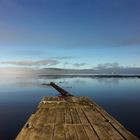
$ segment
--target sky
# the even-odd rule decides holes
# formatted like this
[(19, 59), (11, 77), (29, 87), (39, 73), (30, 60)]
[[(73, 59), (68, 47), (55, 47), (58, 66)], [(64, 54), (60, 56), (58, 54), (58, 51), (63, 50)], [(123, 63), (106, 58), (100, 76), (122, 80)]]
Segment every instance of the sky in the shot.
[(53, 67), (59, 68), (82, 69), (90, 69), (95, 67), (104, 66), (113, 67), (111, 66), (132, 67), (140, 67), (140, 0), (0, 0), (0, 68), (14, 67), (35, 68), (48, 68)]

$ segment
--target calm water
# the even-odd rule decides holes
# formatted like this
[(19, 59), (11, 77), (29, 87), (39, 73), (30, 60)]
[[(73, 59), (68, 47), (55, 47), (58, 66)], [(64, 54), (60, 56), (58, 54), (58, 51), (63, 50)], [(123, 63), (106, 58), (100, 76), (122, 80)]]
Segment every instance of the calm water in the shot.
[(14, 139), (25, 123), (30, 115), (35, 111), (38, 104), (42, 97), (49, 95), (54, 96), (58, 95), (57, 91), (50, 87), (39, 85), (42, 83), (48, 83), (52, 81), (55, 82), (65, 89), (72, 93), (73, 95), (80, 96), (89, 96), (100, 105), (120, 122), (128, 129), (140, 138), (140, 127), (139, 123), (140, 119), (140, 79), (136, 78), (106, 78), (74, 77), (40, 77), (42, 78), (31, 79), (33, 78), (27, 79), (23, 78), (9, 79), (3, 79), (5, 78), (0, 79), (0, 139), (5, 140), (14, 140)]

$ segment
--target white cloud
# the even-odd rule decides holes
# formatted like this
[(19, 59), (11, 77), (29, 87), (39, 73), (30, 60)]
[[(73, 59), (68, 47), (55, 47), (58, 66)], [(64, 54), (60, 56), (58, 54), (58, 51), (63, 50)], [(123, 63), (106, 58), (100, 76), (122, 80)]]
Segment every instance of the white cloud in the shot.
[(119, 66), (120, 68), (119, 63), (115, 62), (114, 63), (110, 63), (98, 64), (97, 69), (101, 69), (114, 68), (119, 68)]
[(30, 60), (18, 61), (4, 61), (0, 62), (0, 64), (6, 64), (20, 66), (44, 66), (48, 65), (49, 66), (56, 65), (60, 62), (56, 60), (50, 60), (52, 59), (48, 60), (44, 60), (34, 61)]
[(74, 63), (73, 66), (78, 67), (84, 66), (88, 64), (84, 63)]

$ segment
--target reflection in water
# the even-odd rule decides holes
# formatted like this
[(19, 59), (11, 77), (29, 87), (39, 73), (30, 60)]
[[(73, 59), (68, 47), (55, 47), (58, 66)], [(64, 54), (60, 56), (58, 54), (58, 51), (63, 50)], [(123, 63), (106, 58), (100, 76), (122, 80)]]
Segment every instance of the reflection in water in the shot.
[(13, 140), (24, 124), (29, 116), (34, 112), (40, 100), (45, 96), (55, 96), (59, 93), (49, 86), (41, 85), (43, 83), (47, 84), (53, 81), (70, 92), (74, 95), (79, 96), (88, 96), (102, 106), (128, 129), (140, 137), (139, 131), (140, 132), (138, 123), (140, 116), (140, 108), (139, 110), (140, 102), (140, 79), (136, 78), (109, 78), (77, 77), (72, 77), (46, 76), (48, 77), (30, 78), (20, 78), (4, 79), (0, 79), (0, 125), (1, 123), (0, 130), (0, 138), (4, 140)]
[(79, 84), (84, 86), (86, 81), (83, 79), (75, 79), (74, 82), (75, 84)]
[(112, 84), (119, 84), (119, 81), (123, 79), (117, 78), (97, 78), (98, 82), (103, 83), (107, 84), (105, 83)]

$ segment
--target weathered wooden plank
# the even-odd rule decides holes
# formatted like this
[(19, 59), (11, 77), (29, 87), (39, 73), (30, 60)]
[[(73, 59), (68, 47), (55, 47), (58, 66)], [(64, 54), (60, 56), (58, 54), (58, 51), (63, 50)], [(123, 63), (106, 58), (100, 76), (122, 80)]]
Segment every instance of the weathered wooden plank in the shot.
[(70, 111), (72, 118), (72, 122), (75, 124), (79, 124), (81, 122), (77, 113), (76, 109), (75, 108), (71, 108)]
[(55, 113), (56, 117), (56, 119), (55, 123), (58, 124), (59, 123), (63, 124), (65, 122), (64, 109), (58, 108)]
[(117, 131), (115, 130), (117, 129), (113, 129), (115, 128), (111, 126), (113, 125), (109, 125), (111, 124), (107, 121), (109, 120), (105, 120), (107, 119), (103, 117), (98, 111), (94, 110), (91, 108), (89, 108), (92, 114), (92, 115), (96, 114), (96, 117), (101, 119), (104, 125), (104, 126), (106, 129), (109, 135), (112, 140), (118, 140), (122, 139), (120, 140), (124, 139), (124, 137), (120, 135), (121, 134)]
[(78, 140), (75, 129), (73, 125), (65, 125), (65, 130), (66, 140)]
[(64, 126), (64, 124), (56, 124), (54, 127), (54, 140), (65, 140)]
[(52, 125), (47, 125), (44, 127), (43, 128), (41, 131), (40, 140), (53, 140), (54, 130), (53, 132), (54, 127), (53, 123)]
[(111, 139), (109, 135), (107, 130), (106, 129), (105, 124), (99, 117), (98, 119), (94, 113), (94, 115), (92, 114), (90, 109), (88, 108), (83, 108), (83, 110), (86, 116), (92, 127), (95, 131), (98, 137), (102, 140), (111, 140)]
[(52, 124), (50, 123), (54, 124), (55, 123), (56, 115), (56, 109), (53, 109), (49, 108), (48, 113), (46, 117), (46, 123), (48, 124)]
[(98, 105), (97, 104), (93, 102), (93, 104), (97, 105), (96, 106), (96, 110), (107, 120), (108, 120), (108, 121), (112, 126), (112, 128), (113, 126), (115, 130), (116, 128), (116, 132), (117, 130), (120, 134), (120, 135), (124, 137), (124, 139), (131, 140), (139, 140), (139, 139), (125, 128), (124, 127), (123, 125), (122, 125), (110, 115), (103, 109)]
[(88, 139), (87, 135), (82, 125), (74, 125), (76, 130), (77, 134), (79, 140), (84, 140)]
[(81, 107), (77, 107), (79, 108), (76, 108), (76, 110), (78, 114), (80, 120), (82, 124), (86, 124), (89, 123), (86, 117), (81, 109)]
[(72, 119), (70, 111), (70, 109), (66, 108), (65, 110), (64, 108), (65, 116), (65, 124), (71, 124), (72, 123)]
[(17, 137), (16, 140), (139, 140), (135, 136), (128, 131), (118, 122), (111, 116), (107, 113), (100, 107), (86, 98), (82, 97), (76, 97), (73, 96), (65, 98), (62, 99), (58, 97), (54, 97), (44, 98), (42, 103), (40, 104), (36, 114), (31, 116), (20, 133)]
[(83, 125), (84, 128), (89, 140), (99, 140), (99, 138), (95, 132), (92, 128), (91, 125)]
[(34, 120), (33, 124), (36, 128), (36, 126), (43, 127), (46, 121), (47, 117), (46, 117), (48, 114), (48, 109), (39, 109), (42, 111), (38, 114), (37, 114), (35, 119)]

